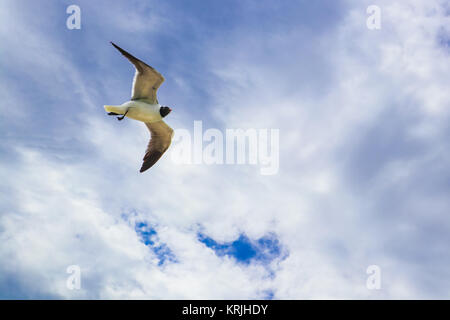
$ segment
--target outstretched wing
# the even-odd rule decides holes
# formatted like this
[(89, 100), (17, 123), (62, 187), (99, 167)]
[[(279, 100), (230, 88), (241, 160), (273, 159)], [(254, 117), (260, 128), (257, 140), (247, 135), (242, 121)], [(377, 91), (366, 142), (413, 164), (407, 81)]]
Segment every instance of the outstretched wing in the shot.
[(150, 66), (135, 57), (112, 42), (110, 43), (117, 49), (135, 66), (136, 70), (135, 75), (133, 81), (132, 96), (131, 100), (143, 99), (152, 104), (157, 104), (158, 102), (156, 93), (158, 89), (165, 79), (160, 73)]
[(139, 172), (144, 172), (155, 164), (169, 147), (171, 143), (171, 141), (173, 134), (173, 129), (168, 126), (163, 120), (151, 123), (145, 123), (149, 130), (151, 134), (151, 138), (149, 143), (144, 157), (142, 166)]

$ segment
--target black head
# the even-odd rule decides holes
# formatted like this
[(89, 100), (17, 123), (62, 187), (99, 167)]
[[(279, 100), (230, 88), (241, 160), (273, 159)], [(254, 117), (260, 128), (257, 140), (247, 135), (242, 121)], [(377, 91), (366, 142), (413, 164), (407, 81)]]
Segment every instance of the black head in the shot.
[(162, 106), (160, 109), (160, 111), (159, 111), (161, 116), (164, 118), (166, 116), (172, 111), (171, 108), (170, 108), (166, 106)]

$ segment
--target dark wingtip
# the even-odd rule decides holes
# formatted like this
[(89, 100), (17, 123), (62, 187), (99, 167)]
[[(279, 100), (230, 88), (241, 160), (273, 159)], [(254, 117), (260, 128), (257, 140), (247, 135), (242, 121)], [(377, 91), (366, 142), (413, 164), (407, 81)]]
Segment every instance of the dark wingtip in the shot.
[(141, 167), (139, 172), (142, 173), (149, 169), (151, 166), (147, 165), (149, 164), (143, 163), (143, 165)]
[(154, 151), (154, 152), (146, 154), (143, 160), (144, 160), (140, 170), (141, 173), (149, 169), (150, 168), (160, 159), (164, 152)]

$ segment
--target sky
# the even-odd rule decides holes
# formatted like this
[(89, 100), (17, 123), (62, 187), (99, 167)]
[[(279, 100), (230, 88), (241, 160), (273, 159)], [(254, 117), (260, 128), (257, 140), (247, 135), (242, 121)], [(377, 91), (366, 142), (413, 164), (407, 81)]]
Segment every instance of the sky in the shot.
[[(0, 299), (450, 299), (450, 90), (450, 7), (446, 0), (312, 1), (137, 1), (44, 1), (2, 0), (0, 4)], [(214, 128), (224, 133), (228, 128), (279, 130), (279, 170), (273, 175), (263, 175), (255, 164), (176, 164), (171, 156), (177, 141), (153, 168), (142, 174), (138, 171), (150, 135), (143, 124), (129, 119), (119, 122), (105, 114), (103, 104), (121, 104), (129, 99), (134, 68), (109, 44), (111, 40), (157, 69), (166, 79), (158, 91), (159, 102), (173, 109), (165, 120), (173, 129), (193, 131), (195, 121), (202, 121), (203, 129)], [(81, 29), (67, 29), (69, 5), (77, 5), (81, 11)], [(367, 27), (369, 5), (380, 8), (380, 29)], [(79, 273), (80, 287), (67, 285), (75, 266)], [(375, 275), (379, 281), (376, 289), (368, 283)]]

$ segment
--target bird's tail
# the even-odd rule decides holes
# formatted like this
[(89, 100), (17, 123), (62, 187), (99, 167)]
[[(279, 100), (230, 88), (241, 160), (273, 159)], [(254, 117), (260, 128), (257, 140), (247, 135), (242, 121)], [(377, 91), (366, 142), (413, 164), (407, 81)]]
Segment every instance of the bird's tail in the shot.
[(104, 107), (105, 111), (110, 112), (112, 112), (118, 114), (124, 114), (126, 112), (126, 108), (120, 105), (104, 105)]

